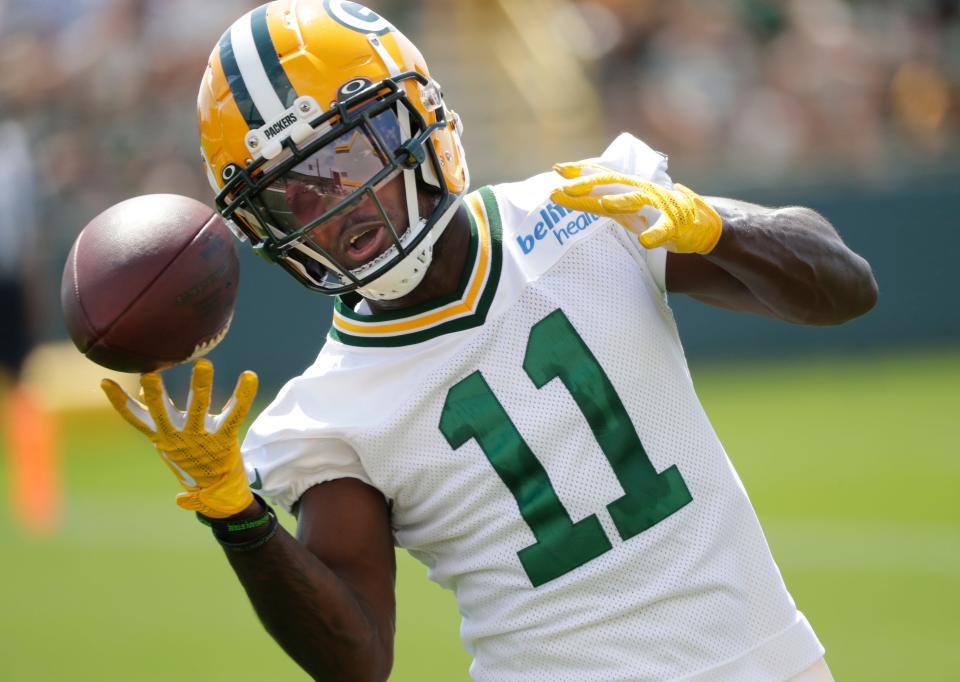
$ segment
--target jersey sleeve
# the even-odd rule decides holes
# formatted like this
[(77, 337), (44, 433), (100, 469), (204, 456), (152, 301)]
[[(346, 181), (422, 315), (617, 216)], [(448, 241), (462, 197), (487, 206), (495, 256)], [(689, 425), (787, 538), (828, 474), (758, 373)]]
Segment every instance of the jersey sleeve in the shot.
[(304, 493), (313, 486), (341, 478), (354, 478), (372, 485), (356, 453), (347, 443), (334, 439), (312, 438), (266, 443), (256, 447), (249, 447), (245, 441), (242, 451), (247, 473), (252, 486), (259, 486), (261, 492), (279, 506), (289, 512)]
[(600, 164), (616, 170), (634, 175), (663, 186), (672, 188), (673, 184), (668, 172), (668, 160), (666, 156), (656, 151), (645, 143), (629, 133), (621, 133), (607, 148), (598, 160)]
[(354, 478), (373, 485), (358, 455), (341, 433), (324, 420), (317, 418), (303, 402), (303, 390), (298, 388), (298, 380), (293, 380), (280, 392), (275, 401), (258, 416), (245, 437), (241, 450), (248, 477), (252, 487), (271, 499), (273, 503), (289, 511), (310, 487), (339, 478)]
[(661, 247), (653, 249), (644, 249), (641, 245), (642, 256), (646, 262), (648, 271), (657, 287), (661, 293), (666, 293), (666, 266), (667, 252), (665, 248)]

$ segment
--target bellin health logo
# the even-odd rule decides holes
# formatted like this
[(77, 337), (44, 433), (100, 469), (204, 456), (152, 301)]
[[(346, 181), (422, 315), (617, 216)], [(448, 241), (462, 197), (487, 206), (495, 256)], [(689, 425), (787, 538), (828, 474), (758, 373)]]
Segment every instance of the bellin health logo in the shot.
[(539, 213), (541, 219), (535, 224), (532, 233), (518, 235), (516, 239), (521, 248), (524, 255), (530, 254), (543, 239), (552, 236), (561, 245), (578, 233), (586, 229), (599, 219), (599, 215), (573, 211), (553, 203), (547, 203)]

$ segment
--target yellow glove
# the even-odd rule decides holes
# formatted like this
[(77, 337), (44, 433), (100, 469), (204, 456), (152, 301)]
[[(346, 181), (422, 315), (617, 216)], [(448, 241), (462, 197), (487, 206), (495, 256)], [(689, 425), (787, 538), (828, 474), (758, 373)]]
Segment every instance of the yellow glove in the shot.
[[(648, 181), (595, 164), (581, 163), (562, 163), (554, 165), (554, 170), (566, 179), (575, 180), (551, 192), (551, 200), (565, 208), (612, 217), (638, 236), (642, 245), (649, 250), (663, 245), (673, 252), (706, 254), (713, 250), (720, 238), (723, 223), (716, 211), (691, 189), (677, 183), (672, 190)], [(651, 217), (645, 207), (652, 207), (663, 215), (650, 227)]]
[(258, 386), (257, 375), (249, 370), (241, 374), (231, 398), (220, 415), (209, 415), (214, 366), (207, 360), (201, 359), (194, 365), (186, 413), (179, 411), (169, 398), (160, 375), (154, 371), (141, 376), (142, 395), (145, 405), (131, 398), (113, 381), (105, 379), (100, 384), (113, 406), (125, 420), (149, 438), (186, 491), (176, 497), (178, 505), (211, 518), (226, 518), (245, 510), (253, 500), (241, 457), (237, 432), (253, 402)]

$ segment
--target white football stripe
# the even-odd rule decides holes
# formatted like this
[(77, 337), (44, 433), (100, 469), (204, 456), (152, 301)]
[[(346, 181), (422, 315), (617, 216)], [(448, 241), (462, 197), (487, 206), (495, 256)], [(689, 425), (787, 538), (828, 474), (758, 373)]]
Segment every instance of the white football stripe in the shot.
[(252, 12), (249, 12), (234, 23), (231, 28), (231, 41), (233, 50), (241, 76), (254, 103), (265, 122), (269, 123), (282, 115), (285, 108), (276, 93), (266, 73), (257, 51), (252, 32)]

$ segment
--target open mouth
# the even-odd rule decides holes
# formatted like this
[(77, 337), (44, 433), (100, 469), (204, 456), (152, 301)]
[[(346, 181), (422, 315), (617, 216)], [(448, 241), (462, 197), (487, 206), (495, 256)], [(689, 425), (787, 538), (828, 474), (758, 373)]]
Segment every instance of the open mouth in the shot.
[(349, 267), (354, 268), (364, 264), (387, 249), (392, 242), (388, 231), (381, 222), (372, 222), (353, 226), (348, 229), (342, 239), (343, 251), (349, 262)]

